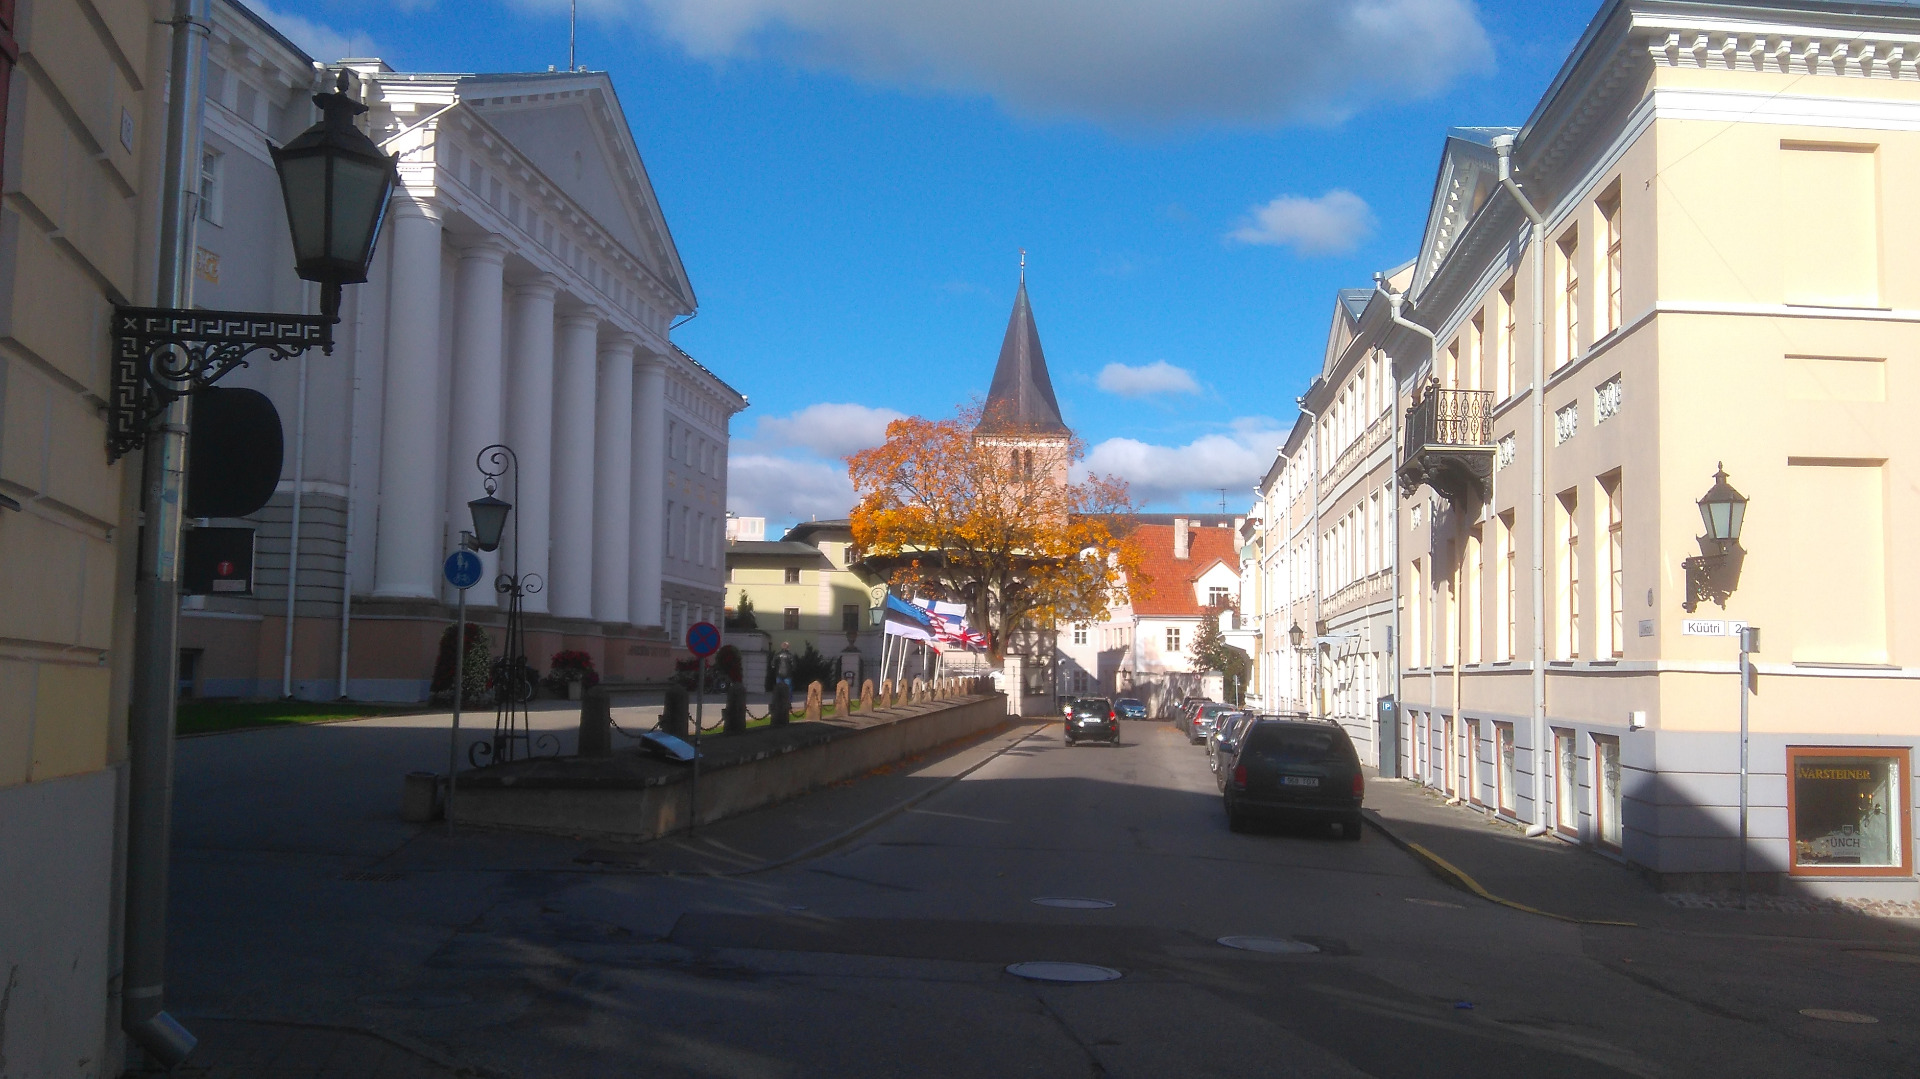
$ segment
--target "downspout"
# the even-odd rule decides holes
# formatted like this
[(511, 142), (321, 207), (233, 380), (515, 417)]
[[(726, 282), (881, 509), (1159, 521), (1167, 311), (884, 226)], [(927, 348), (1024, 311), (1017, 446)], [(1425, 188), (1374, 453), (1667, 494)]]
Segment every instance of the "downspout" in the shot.
[(292, 699), (294, 695), (292, 674), (301, 525), (302, 521), (308, 386), (309, 376), (307, 353), (303, 352), (298, 360), (298, 387), (296, 403), (295, 445), (292, 500), (287, 573), (287, 589), (283, 641), (282, 699)]
[(1532, 385), (1529, 417), (1534, 448), (1530, 463), (1530, 499), (1529, 520), (1534, 540), (1531, 559), (1533, 623), (1531, 675), (1534, 730), (1534, 807), (1536, 819), (1525, 834), (1533, 838), (1547, 833), (1546, 787), (1547, 731), (1545, 692), (1545, 552), (1547, 540), (1544, 521), (1545, 487), (1545, 411), (1544, 407), (1545, 351), (1546, 221), (1514, 180), (1512, 162), (1515, 137), (1509, 134), (1495, 137), (1491, 143), (1498, 159), (1498, 179), (1531, 222), (1533, 255), (1532, 310)]
[(1321, 710), (1319, 642), (1322, 607), (1322, 566), (1325, 553), (1320, 546), (1320, 432), (1318, 426), (1320, 415), (1305, 405), (1306, 396), (1296, 399), (1296, 404), (1309, 419), (1311, 496), (1312, 500), (1310, 534), (1312, 551), (1314, 614), (1313, 623), (1306, 637), (1313, 642), (1311, 650), (1312, 668), (1309, 689), (1312, 695), (1308, 711), (1309, 718), (1315, 717)]
[(348, 681), (350, 649), (352, 586), (352, 557), (354, 549), (354, 494), (357, 460), (357, 403), (359, 386), (358, 359), (360, 355), (363, 309), (360, 294), (356, 291), (354, 300), (353, 339), (354, 368), (349, 381), (346, 496), (343, 545), (337, 680), (339, 699), (349, 699)]
[[(1429, 342), (1429, 371), (1437, 354), (1437, 340), (1433, 331), (1406, 318), (1403, 312), (1404, 294), (1389, 291), (1386, 287), (1384, 274), (1375, 272), (1376, 291), (1388, 301), (1390, 319), (1392, 323), (1426, 338)], [(1401, 601), (1399, 565), (1397, 545), (1399, 533), (1400, 497), (1393, 500), (1395, 541), (1393, 582), (1395, 619), (1398, 624)], [(1400, 421), (1397, 416), (1393, 425), (1396, 497), (1401, 494), (1397, 468), (1400, 458)], [(1458, 723), (1460, 697), (1458, 652), (1454, 666), (1453, 708)], [(1396, 709), (1399, 703), (1401, 686), (1400, 665), (1396, 656), (1394, 667)], [(1398, 380), (1394, 377), (1394, 409), (1398, 408)], [(1424, 760), (1419, 763), (1422, 779), (1430, 762)], [(1410, 734), (1410, 750), (1414, 744)]]

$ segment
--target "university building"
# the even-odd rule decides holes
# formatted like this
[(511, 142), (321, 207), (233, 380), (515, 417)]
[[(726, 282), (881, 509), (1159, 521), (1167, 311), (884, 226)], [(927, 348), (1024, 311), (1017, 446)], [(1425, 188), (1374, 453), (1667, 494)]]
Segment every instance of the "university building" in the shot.
[(471, 526), (466, 503), (484, 493), (477, 455), (496, 443), (513, 450), (497, 493), (517, 507), (504, 544), (468, 596), (470, 618), (497, 628), (505, 603), (491, 585), (497, 572), (516, 572), (540, 587), (525, 597), (529, 661), (538, 669), (559, 649), (589, 651), (606, 677), (640, 680), (668, 671), (689, 623), (717, 619), (723, 607), (728, 423), (746, 399), (668, 339), (672, 322), (692, 315), (697, 303), (610, 79), (602, 72), (477, 75), (396, 72), (376, 59), (319, 66), (243, 5), (217, 0), (210, 56), (196, 303), (213, 309), (316, 311), (317, 289), (297, 279), (268, 147), (311, 123), (310, 94), (343, 69), (369, 110), (365, 129), (400, 160), (401, 176), (368, 283), (347, 290), (333, 353), (238, 370), (221, 385), (261, 390), (276, 404), (286, 440), (281, 482), (273, 501), (250, 518), (200, 523), (255, 530), (253, 591), (189, 596), (181, 620), (183, 694), (421, 701), (456, 594), (442, 579), (441, 562)]

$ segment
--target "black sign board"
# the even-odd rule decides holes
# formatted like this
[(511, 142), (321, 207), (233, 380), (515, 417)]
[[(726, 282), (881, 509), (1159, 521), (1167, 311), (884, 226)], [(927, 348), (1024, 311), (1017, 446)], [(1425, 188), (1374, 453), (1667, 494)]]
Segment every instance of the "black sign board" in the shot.
[(253, 592), (254, 545), (255, 532), (252, 528), (191, 528), (184, 533), (181, 581), (181, 594), (249, 595)]
[(271, 399), (252, 389), (214, 387), (194, 394), (188, 456), (187, 517), (196, 518), (244, 517), (264, 507), (273, 494), (281, 474), (284, 444), (281, 422)]

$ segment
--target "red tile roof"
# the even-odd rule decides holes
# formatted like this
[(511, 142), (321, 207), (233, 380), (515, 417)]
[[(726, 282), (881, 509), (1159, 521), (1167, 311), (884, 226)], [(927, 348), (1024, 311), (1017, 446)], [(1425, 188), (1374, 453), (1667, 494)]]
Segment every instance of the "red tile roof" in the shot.
[(1196, 597), (1194, 585), (1198, 578), (1217, 562), (1224, 562), (1237, 577), (1239, 562), (1234, 530), (1230, 528), (1188, 525), (1190, 540), (1189, 558), (1182, 560), (1174, 557), (1174, 529), (1173, 525), (1141, 524), (1131, 534), (1142, 550), (1144, 572), (1151, 580), (1152, 596), (1133, 603), (1133, 612), (1140, 616), (1175, 617), (1196, 617), (1206, 613), (1206, 608)]

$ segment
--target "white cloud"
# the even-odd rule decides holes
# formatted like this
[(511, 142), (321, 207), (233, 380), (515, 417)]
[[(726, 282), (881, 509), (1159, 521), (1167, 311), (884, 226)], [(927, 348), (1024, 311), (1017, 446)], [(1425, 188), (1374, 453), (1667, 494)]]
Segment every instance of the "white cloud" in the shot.
[(817, 403), (784, 417), (760, 417), (754, 442), (761, 444), (772, 443), (803, 447), (823, 457), (840, 458), (884, 443), (887, 423), (905, 417), (900, 411), (849, 403)]
[[(1021, 115), (1078, 118), (1121, 127), (1209, 123), (1252, 124), (1339, 118), (1371, 100), (1392, 100), (1435, 93), (1461, 74), (1489, 67), (1493, 52), (1472, 0), (906, 0), (585, 0), (580, 7), (600, 17), (638, 16), (694, 56), (714, 60), (768, 54), (808, 67), (841, 71), (870, 82), (987, 95)], [(567, 0), (516, 0), (523, 7), (564, 12)]]
[(763, 454), (735, 452), (728, 457), (728, 509), (740, 515), (766, 517), (771, 522), (796, 522), (818, 517), (830, 519), (845, 518), (857, 501), (845, 466), (835, 463)]
[[(276, 11), (260, 0), (241, 0), (244, 4), (315, 60), (327, 63), (346, 58), (381, 55), (379, 47), (369, 35), (357, 31), (343, 32), (300, 16)], [(404, 0), (396, 5), (405, 8), (409, 5)]]
[(1334, 189), (1317, 198), (1284, 195), (1253, 211), (1249, 222), (1228, 234), (1229, 239), (1244, 244), (1291, 246), (1300, 255), (1348, 254), (1372, 234), (1375, 226), (1374, 214), (1364, 200), (1346, 189)]
[(1123, 397), (1141, 398), (1167, 394), (1197, 394), (1201, 389), (1190, 371), (1161, 360), (1141, 366), (1131, 366), (1119, 363), (1109, 363), (1101, 371), (1097, 379), (1098, 389)]
[(1153, 445), (1130, 438), (1112, 438), (1095, 445), (1080, 466), (1083, 473), (1118, 476), (1128, 482), (1135, 500), (1146, 505), (1184, 502), (1190, 494), (1210, 502), (1223, 487), (1232, 499), (1242, 499), (1272, 463), (1277, 449), (1288, 433), (1268, 417), (1245, 417), (1232, 421), (1224, 432), (1206, 434), (1182, 446)]

